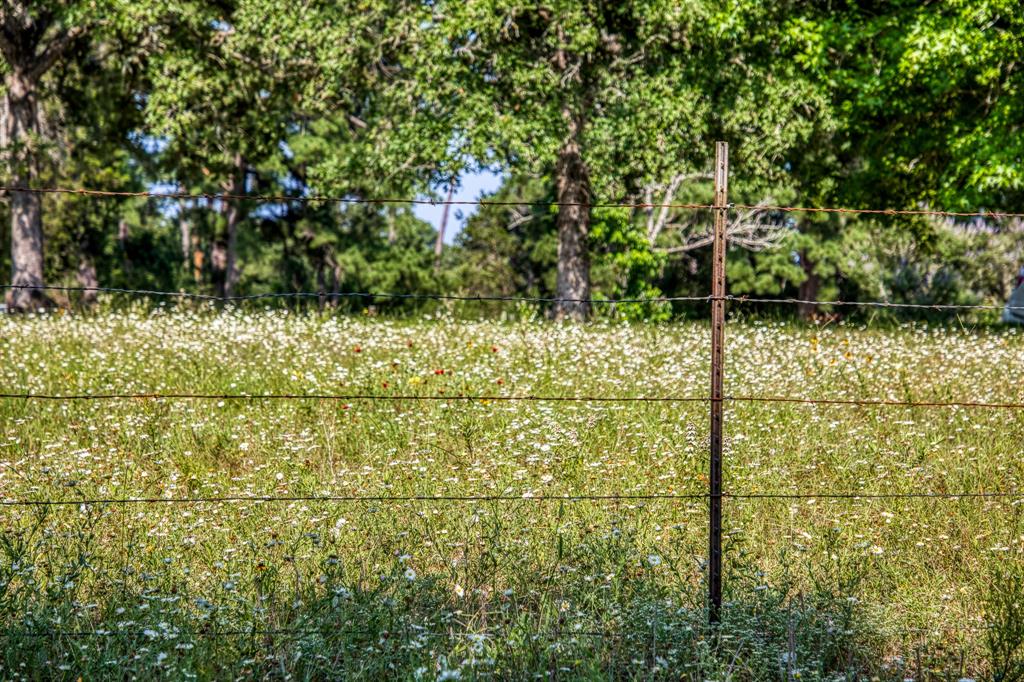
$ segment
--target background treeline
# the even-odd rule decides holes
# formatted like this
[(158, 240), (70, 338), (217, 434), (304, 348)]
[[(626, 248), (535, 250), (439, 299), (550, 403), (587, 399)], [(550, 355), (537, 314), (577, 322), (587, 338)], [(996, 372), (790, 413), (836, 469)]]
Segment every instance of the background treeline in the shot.
[[(1024, 211), (1024, 11), (1016, 0), (848, 2), (653, 0), (545, 2), (514, 0), (359, 1), (11, 0), (0, 8), (3, 98), (0, 104), (0, 171), (4, 185), (295, 197), (281, 202), (108, 198), (4, 192), (2, 261), (14, 284), (138, 287), (233, 295), (287, 290), (534, 295), (572, 298), (707, 294), (709, 214), (684, 209), (579, 208), (578, 202), (707, 203), (711, 197), (710, 158), (715, 138), (731, 142), (731, 200), (745, 204)], [(730, 291), (737, 294), (926, 303), (1002, 303), (1024, 255), (1021, 221), (737, 211), (731, 223)], [(510, 205), (481, 207), (450, 247), (405, 204), (354, 204), (302, 201), (309, 194), (352, 198), (444, 196), (459, 177), (483, 168), (501, 172), (506, 181), (493, 197)], [(15, 288), (6, 295), (10, 308), (32, 308), (60, 297)], [(663, 318), (672, 312), (659, 306), (619, 306), (616, 315)], [(555, 307), (557, 317), (585, 317), (590, 306), (569, 302)]]

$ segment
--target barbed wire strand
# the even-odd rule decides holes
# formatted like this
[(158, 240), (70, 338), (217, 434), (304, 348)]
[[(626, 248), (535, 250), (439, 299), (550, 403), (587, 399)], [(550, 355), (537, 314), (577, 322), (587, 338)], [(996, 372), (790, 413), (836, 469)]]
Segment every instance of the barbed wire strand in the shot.
[(137, 504), (207, 504), (249, 502), (261, 503), (310, 502), (336, 503), (347, 502), (361, 503), (416, 502), (518, 502), (646, 501), (665, 499), (704, 499), (707, 493), (679, 494), (672, 493), (585, 495), (535, 495), (524, 493), (517, 495), (498, 494), (490, 495), (308, 495), (254, 496), (236, 495), (201, 497), (93, 498), (55, 500), (51, 499), (35, 500), (0, 500), (0, 506), (44, 507), (55, 506), (79, 506)]
[(908, 309), (924, 309), (940, 311), (961, 310), (1024, 310), (1024, 306), (1016, 306), (989, 304), (927, 304), (901, 303), (878, 301), (845, 301), (831, 300), (821, 301), (790, 298), (759, 298), (740, 295), (727, 295), (724, 300), (740, 303), (787, 304), (822, 306), (851, 306)]
[[(712, 402), (712, 398), (700, 396), (589, 396), (490, 395), (439, 394), (435, 395), (315, 394), (212, 394), (190, 393), (112, 393), (90, 394), (51, 394), (26, 392), (22, 393), (0, 393), (0, 400), (82, 401), (131, 400), (213, 400), (236, 401), (281, 400), (313, 400), (343, 402), (372, 401), (399, 402), (403, 401), (466, 402), (542, 402), (677, 403)], [(804, 398), (805, 397), (740, 395), (722, 397), (725, 402), (753, 402), (807, 404), (812, 405), (881, 406), (913, 408), (948, 408), (1024, 410), (1024, 403), (964, 401), (909, 401), (878, 399)]]
[(536, 495), (529, 493), (517, 495), (304, 495), (260, 496), (158, 497), (19, 500), (0, 500), (0, 506), (13, 507), (62, 507), (108, 505), (259, 503), (281, 503), (300, 502), (323, 503), (380, 503), (413, 502), (437, 503), (448, 502), (582, 502), (678, 500), (701, 500), (715, 498), (746, 500), (836, 499), (841, 500), (852, 499), (875, 500), (898, 499), (977, 499), (1024, 498), (1024, 492), (985, 491), (981, 492), (920, 492), (898, 493), (848, 492), (840, 493), (720, 493), (579, 494), (567, 495)]
[(513, 401), (536, 402), (709, 402), (709, 398), (700, 397), (642, 396), (550, 396), (528, 395), (390, 395), (356, 394), (211, 394), (185, 393), (130, 393), (74, 394), (8, 393), (0, 393), (0, 399), (22, 400), (74, 401), (131, 400), (223, 400), (227, 401), (266, 400), (312, 400), (335, 401), (387, 401), (391, 402), (416, 401), (508, 402)]
[(21, 290), (56, 291), (68, 293), (110, 293), (200, 300), (216, 302), (237, 302), (268, 299), (291, 298), (340, 299), (344, 298), (371, 299), (375, 298), (421, 300), (439, 300), (474, 302), (559, 303), (581, 303), (610, 305), (632, 303), (706, 302), (712, 299), (708, 296), (682, 296), (615, 299), (591, 298), (569, 298), (487, 295), (434, 294), (420, 293), (416, 294), (380, 292), (286, 292), (228, 296), (183, 292), (105, 287), (90, 287), (35, 285), (7, 285), (0, 285), (0, 289)]
[(725, 396), (723, 400), (734, 402), (786, 403), (818, 405), (861, 406), (881, 406), (919, 408), (958, 408), (981, 409), (1000, 409), (1017, 410), (1024, 409), (1024, 403), (1000, 402), (952, 401), (907, 401), (880, 399), (805, 398), (786, 396)]
[[(303, 629), (244, 629), (192, 631), (188, 632), (176, 631), (149, 631), (145, 630), (117, 631), (104, 629), (90, 630), (58, 630), (22, 632), (8, 630), (0, 631), (0, 637), (16, 638), (20, 637), (33, 638), (78, 638), (120, 636), (155, 639), (211, 638), (257, 636), (296, 636), (319, 635), (331, 638), (341, 636), (360, 635), (380, 637), (389, 637), (401, 634), (416, 636), (497, 639), (512, 635), (496, 633), (444, 632), (423, 630), (417, 628), (389, 630), (335, 630), (326, 625), (321, 628)], [(563, 633), (568, 636), (598, 637), (604, 638), (629, 637), (628, 633), (613, 633), (589, 630), (570, 631)], [(537, 632), (528, 635), (532, 637), (559, 637), (554, 633)]]
[(0, 192), (16, 192), (36, 194), (60, 194), (114, 198), (140, 198), (219, 201), (246, 201), (260, 203), (323, 203), (380, 205), (399, 204), (442, 206), (506, 206), (608, 208), (629, 208), (646, 209), (650, 208), (713, 209), (714, 205), (695, 203), (677, 203), (614, 202), (606, 201), (592, 202), (526, 201), (485, 199), (469, 200), (442, 200), (401, 197), (369, 197), (314, 195), (246, 194), (100, 190), (83, 188), (39, 188), (0, 186)]
[[(195, 638), (212, 639), (228, 637), (263, 636), (303, 636), (318, 635), (330, 638), (341, 636), (369, 636), (389, 638), (398, 635), (498, 640), (513, 637), (516, 633), (488, 632), (484, 633), (432, 631), (416, 628), (369, 630), (335, 630), (326, 625), (320, 628), (292, 629), (243, 629), (188, 631), (156, 631), (138, 630), (125, 632), (105, 629), (89, 630), (54, 630), (22, 632), (7, 629), (0, 632), (0, 637), (11, 638), (85, 638), (121, 636), (152, 639), (184, 639)], [(526, 637), (556, 640), (578, 637), (609, 639), (647, 639), (648, 632), (616, 632), (592, 630), (574, 630), (570, 628), (554, 632), (541, 632), (527, 633)], [(991, 629), (990, 625), (979, 623), (962, 623), (955, 627), (907, 627), (895, 628), (895, 634), (917, 635), (950, 632), (978, 633)], [(661, 631), (662, 636), (679, 631), (690, 632), (693, 626), (688, 623), (665, 623)]]
[[(153, 639), (175, 639), (196, 637), (207, 638), (254, 636), (301, 635), (324, 634), (324, 630), (282, 629), (231, 630), (218, 630), (183, 632), (179, 631), (149, 631), (145, 630), (119, 631), (101, 629), (88, 631), (82, 630), (71, 631), (65, 630), (19, 632), (5, 629), (0, 635), (9, 638), (52, 638), (57, 639), (62, 637), (77, 638), (119, 636)], [(374, 632), (367, 630), (342, 630), (329, 632), (333, 635), (383, 635), (391, 632), (387, 631)]]
[(1007, 218), (1024, 218), (1024, 213), (999, 211), (952, 211), (925, 209), (894, 209), (790, 206), (755, 204), (730, 204), (725, 207), (697, 203), (597, 202), (524, 201), (487, 199), (469, 200), (442, 200), (401, 197), (367, 197), (312, 195), (283, 195), (103, 190), (86, 188), (41, 188), (0, 186), (0, 192), (17, 192), (39, 194), (58, 194), (118, 198), (142, 198), (220, 201), (248, 201), (262, 203), (286, 203), (393, 204), (475, 206), (530, 206), (539, 207), (558, 206), (592, 208), (634, 208), (638, 209), (667, 208), (706, 210), (725, 208), (766, 212), (790, 212), (911, 216), (928, 216), (1002, 219)]
[(992, 211), (954, 211), (923, 209), (886, 209), (864, 208), (784, 206), (749, 204), (731, 204), (728, 208), (766, 212), (781, 212), (788, 213), (795, 212), (841, 214), (857, 214), (899, 216), (923, 216), (946, 217), (981, 218), (1001, 219), (1012, 218), (1024, 218), (1024, 213), (1018, 212)]
[[(110, 287), (94, 287), (47, 285), (23, 285), (3, 284), (0, 289), (15, 290), (52, 291), (67, 293), (106, 293), (195, 300), (226, 303), (276, 299), (316, 299), (320, 300), (359, 299), (427, 300), (473, 302), (554, 303), (584, 303), (596, 305), (678, 303), (705, 303), (720, 299), (715, 296), (672, 296), (629, 298), (570, 298), (548, 297), (376, 292), (280, 292), (227, 296), (186, 292)], [(739, 303), (811, 305), (816, 306), (848, 306), (945, 311), (968, 310), (1001, 310), (1024, 311), (1024, 306), (1015, 306), (991, 304), (926, 304), (877, 301), (844, 301), (834, 300), (820, 301), (791, 298), (768, 298), (739, 295), (726, 295), (721, 300)]]

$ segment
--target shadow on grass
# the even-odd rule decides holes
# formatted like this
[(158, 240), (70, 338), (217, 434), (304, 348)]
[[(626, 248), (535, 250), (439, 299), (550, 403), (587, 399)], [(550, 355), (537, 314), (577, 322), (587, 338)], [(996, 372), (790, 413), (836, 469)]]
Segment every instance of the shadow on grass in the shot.
[[(707, 626), (701, 573), (657, 555), (637, 557), (633, 540), (627, 534), (583, 543), (561, 554), (550, 570), (519, 576), (518, 587), (499, 590), (453, 588), (448, 575), (417, 575), (399, 555), (389, 570), (373, 576), (354, 576), (336, 557), (323, 561), (314, 580), (290, 582), (288, 569), (266, 567), (250, 585), (220, 585), (218, 604), (198, 595), (206, 585), (165, 584), (156, 575), (132, 575), (124, 568), (117, 590), (77, 590), (95, 569), (83, 554), (59, 575), (44, 575), (18, 562), (19, 548), (12, 535), (3, 536), (4, 564), (0, 573), (0, 610), (6, 623), (0, 638), (0, 678), (9, 679), (595, 679), (752, 680), (957, 679), (971, 675), (997, 675), (1000, 680), (1019, 679), (1021, 646), (1018, 602), (1024, 583), (1017, 574), (997, 579), (993, 607), (999, 621), (979, 637), (977, 651), (988, 651), (988, 657), (971, 662), (967, 648), (921, 632), (911, 638), (889, 631), (856, 596), (867, 567), (858, 560), (818, 562), (799, 585), (785, 574), (771, 583), (737, 551), (731, 552), (723, 621), (714, 631)], [(94, 540), (83, 534), (84, 547)]]

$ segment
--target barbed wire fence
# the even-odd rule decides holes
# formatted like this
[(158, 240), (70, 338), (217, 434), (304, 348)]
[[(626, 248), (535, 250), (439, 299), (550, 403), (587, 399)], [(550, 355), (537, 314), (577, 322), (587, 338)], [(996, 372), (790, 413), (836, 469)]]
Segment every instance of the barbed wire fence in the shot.
[[(727, 203), (728, 151), (724, 142), (716, 146), (715, 200), (714, 204), (608, 202), (582, 203), (503, 201), (486, 199), (438, 201), (412, 198), (123, 191), (76, 188), (36, 188), (0, 186), (0, 191), (99, 197), (280, 203), (289, 202), (383, 205), (410, 204), (473, 206), (514, 206), (709, 210), (714, 215), (712, 292), (706, 296), (571, 299), (554, 297), (379, 292), (314, 292), (302, 291), (223, 296), (189, 292), (109, 287), (6, 284), (1, 289), (70, 293), (101, 293), (139, 297), (224, 303), (276, 300), (402, 300), (511, 303), (526, 304), (583, 303), (599, 306), (633, 303), (689, 303), (710, 305), (712, 318), (711, 389), (707, 395), (673, 396), (461, 394), (431, 395), (426, 394), (382, 395), (367, 393), (282, 393), (278, 394), (167, 392), (45, 393), (16, 390), (0, 391), (0, 400), (9, 401), (280, 401), (391, 402), (436, 401), (459, 403), (522, 402), (628, 403), (707, 403), (711, 420), (708, 491), (700, 493), (505, 495), (297, 495), (130, 496), (0, 499), (0, 508), (73, 508), (139, 505), (196, 505), (242, 503), (413, 503), (418, 504), (504, 502), (554, 503), (579, 502), (597, 503), (666, 500), (708, 501), (708, 582), (707, 615), (712, 628), (720, 621), (722, 602), (722, 503), (727, 500), (928, 500), (939, 501), (1012, 499), (1024, 503), (1024, 490), (974, 490), (889, 493), (866, 490), (795, 492), (747, 492), (722, 490), (724, 407), (726, 403), (796, 404), (813, 406), (1024, 411), (1024, 400), (989, 402), (964, 400), (918, 401), (877, 398), (853, 399), (810, 398), (786, 395), (730, 395), (723, 389), (725, 304), (837, 306), (929, 311), (1024, 311), (1024, 307), (978, 304), (922, 304), (879, 301), (810, 300), (740, 296), (725, 293), (726, 217), (733, 210), (791, 213), (815, 213), (962, 218), (1024, 218), (1024, 212), (959, 212), (938, 210), (776, 206)], [(323, 633), (320, 629), (212, 629), (185, 634), (213, 637), (297, 636)], [(78, 639), (122, 635), (109, 630), (48, 630), (37, 632), (6, 632), (5, 636)], [(614, 638), (618, 633), (575, 629), (566, 636)], [(437, 636), (459, 635), (449, 631)]]

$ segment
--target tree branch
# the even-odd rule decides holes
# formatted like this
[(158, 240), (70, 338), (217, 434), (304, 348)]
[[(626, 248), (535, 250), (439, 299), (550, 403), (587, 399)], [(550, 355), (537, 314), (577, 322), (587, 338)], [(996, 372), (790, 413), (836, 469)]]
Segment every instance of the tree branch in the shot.
[(26, 71), (26, 77), (31, 81), (37, 80), (43, 76), (66, 51), (75, 40), (86, 33), (87, 29), (82, 26), (72, 26), (54, 38), (36, 58)]
[(661, 206), (656, 218), (654, 217), (653, 206), (648, 207), (647, 230), (648, 241), (653, 245), (668, 223), (670, 215), (669, 204), (673, 203), (676, 193), (683, 183), (699, 180), (709, 180), (714, 177), (709, 173), (700, 172), (694, 173), (678, 174), (672, 177), (667, 185), (655, 185), (645, 188), (646, 203), (653, 204), (653, 191), (664, 191), (660, 202)]
[[(734, 244), (752, 251), (761, 251), (777, 246), (791, 230), (787, 226), (766, 220), (762, 208), (772, 203), (771, 197), (766, 197), (757, 204), (731, 220), (726, 227), (726, 239)], [(687, 234), (683, 244), (675, 246), (656, 249), (660, 252), (667, 254), (686, 253), (712, 244), (714, 238), (710, 230), (706, 229), (700, 232)], [(684, 226), (671, 226), (683, 230)]]
[(528, 210), (520, 210), (518, 207), (511, 210), (512, 218), (505, 228), (510, 231), (532, 220), (534, 216)]

